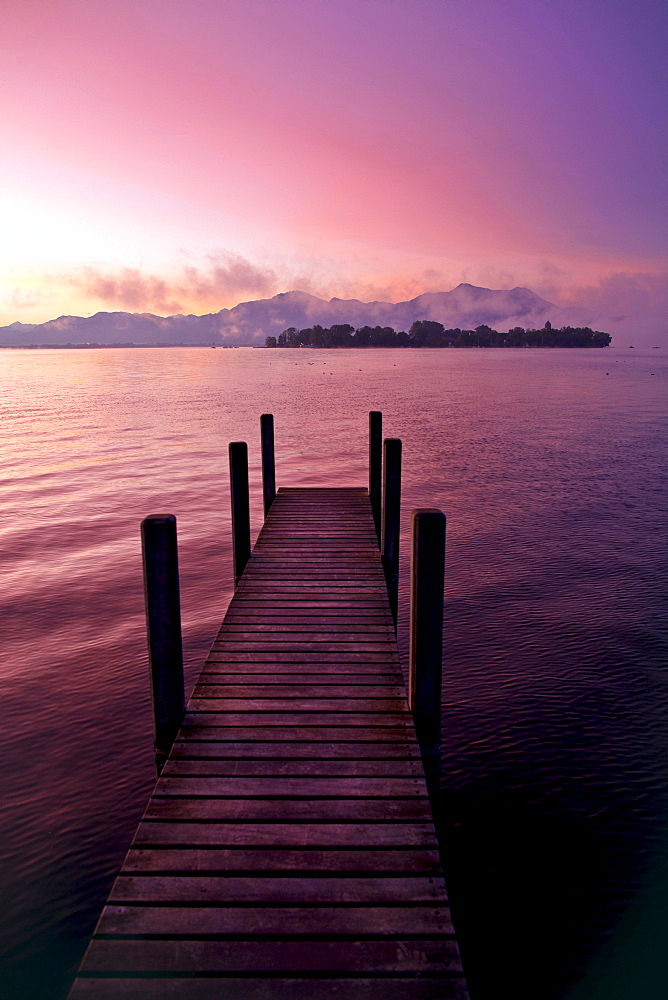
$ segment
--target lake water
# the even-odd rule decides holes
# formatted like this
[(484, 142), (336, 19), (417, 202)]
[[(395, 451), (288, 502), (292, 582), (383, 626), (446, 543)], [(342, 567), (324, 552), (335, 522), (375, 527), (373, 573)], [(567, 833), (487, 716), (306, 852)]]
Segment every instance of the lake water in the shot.
[[(2, 663), (0, 740), (3, 951), (2, 997), (11, 1000), (63, 999), (154, 783), (154, 772), (139, 540), (139, 521), (150, 512), (177, 514), (187, 685), (192, 685), (232, 593), (227, 443), (249, 441), (254, 535), (260, 527), (259, 414), (275, 413), (278, 485), (366, 485), (368, 410), (383, 410), (385, 435), (404, 439), (402, 567), (406, 581), (408, 516), (414, 506), (439, 506), (448, 517), (444, 658), (444, 797), (449, 823), (449, 882), (474, 1000), (497, 1000), (505, 983), (518, 1000), (624, 1000), (659, 996), (667, 943), (668, 692), (666, 682), (666, 414), (668, 362), (664, 351), (614, 350), (451, 350), (288, 351), (180, 349), (0, 351), (0, 433), (3, 442), (0, 501)], [(400, 602), (400, 640), (405, 650), (407, 602), (404, 588)]]

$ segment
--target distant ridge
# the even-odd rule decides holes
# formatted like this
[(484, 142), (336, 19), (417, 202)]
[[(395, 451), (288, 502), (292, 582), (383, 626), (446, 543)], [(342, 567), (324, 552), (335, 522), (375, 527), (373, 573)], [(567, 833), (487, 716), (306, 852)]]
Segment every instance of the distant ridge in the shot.
[(262, 346), (268, 334), (276, 336), (288, 327), (305, 328), (318, 324), (327, 327), (337, 323), (349, 323), (355, 327), (380, 325), (408, 331), (414, 321), (424, 319), (437, 320), (449, 328), (470, 329), (482, 324), (504, 331), (516, 326), (539, 328), (549, 319), (553, 326), (583, 325), (588, 321), (585, 311), (576, 307), (560, 308), (527, 288), (519, 287), (508, 290), (495, 290), (463, 283), (452, 290), (422, 294), (410, 300), (397, 303), (334, 298), (328, 301), (298, 290), (280, 293), (270, 298), (243, 302), (232, 308), (200, 316), (179, 314), (163, 317), (149, 313), (99, 312), (89, 317), (65, 316), (40, 324), (13, 323), (0, 329), (0, 346), (13, 346), (99, 343), (104, 344), (213, 344), (229, 346)]

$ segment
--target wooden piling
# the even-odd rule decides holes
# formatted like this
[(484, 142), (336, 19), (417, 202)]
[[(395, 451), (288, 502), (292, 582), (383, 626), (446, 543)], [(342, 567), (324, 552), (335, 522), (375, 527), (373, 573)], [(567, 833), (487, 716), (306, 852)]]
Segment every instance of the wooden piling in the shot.
[(261, 430), (261, 452), (264, 513), (265, 519), (276, 496), (275, 473), (274, 428), (273, 414), (262, 414), (260, 418)]
[(382, 481), (382, 457), (383, 453), (382, 436), (382, 411), (369, 411), (369, 495), (379, 546), (381, 542), (381, 503)]
[(399, 556), (401, 480), (402, 444), (400, 439), (389, 439), (384, 440), (383, 457), (382, 539), (381, 551), (387, 586), (390, 607), (396, 633), (398, 605), (398, 578)]
[(148, 646), (154, 720), (156, 765), (159, 773), (182, 723), (185, 709), (176, 526), (176, 518), (170, 514), (149, 516), (142, 521), (141, 528)]
[(428, 784), (436, 785), (440, 767), (441, 745), (442, 640), (446, 518), (439, 509), (417, 509), (412, 512), (412, 528), (409, 660), (409, 705), (413, 714), (417, 738), (420, 746)]
[(247, 444), (243, 442), (231, 442), (229, 448), (230, 488), (232, 517), (234, 581), (236, 589), (240, 580), (251, 553), (249, 495), (248, 452)]

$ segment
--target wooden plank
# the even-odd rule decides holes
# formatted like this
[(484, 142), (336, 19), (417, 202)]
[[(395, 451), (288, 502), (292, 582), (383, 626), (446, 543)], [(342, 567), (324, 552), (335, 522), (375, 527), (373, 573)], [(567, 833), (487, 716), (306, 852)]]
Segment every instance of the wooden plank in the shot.
[[(370, 544), (372, 538), (365, 529), (339, 525), (332, 525), (324, 528), (323, 523), (330, 515), (326, 511), (317, 515), (305, 516), (301, 526), (295, 524), (293, 519), (289, 515), (274, 518), (266, 525), (283, 544), (301, 540), (309, 542), (318, 547), (336, 542), (357, 541), (365, 541)], [(264, 543), (266, 539), (260, 538), (260, 544)]]
[(374, 601), (380, 589), (380, 583), (369, 579), (365, 574), (351, 572), (334, 575), (324, 567), (321, 571), (298, 572), (290, 568), (268, 567), (266, 572), (257, 571), (251, 582), (239, 588), (237, 596), (239, 601), (247, 600), (252, 596), (257, 595), (272, 599), (278, 596), (282, 599), (295, 599), (312, 596), (311, 592), (315, 587), (319, 592), (315, 597), (347, 597), (355, 602)]
[(211, 658), (205, 665), (200, 676), (201, 684), (218, 683), (236, 685), (246, 683), (251, 685), (267, 683), (266, 678), (273, 677), (276, 684), (304, 684), (315, 683), (322, 686), (350, 687), (354, 693), (356, 686), (395, 685), (403, 679), (399, 664), (360, 663), (342, 664), (339, 670), (336, 662), (312, 664), (306, 661), (293, 664), (283, 663), (275, 665), (263, 660), (255, 662), (230, 662), (220, 658)]
[(172, 846), (179, 845), (189, 847), (264, 847), (287, 848), (294, 847), (325, 848), (336, 850), (364, 845), (368, 848), (393, 848), (434, 847), (438, 844), (432, 822), (318, 823), (296, 822), (270, 823), (236, 822), (197, 822), (184, 817), (180, 818), (173, 806), (166, 822), (147, 818), (139, 824), (133, 846)]
[(378, 597), (377, 588), (367, 584), (364, 580), (352, 578), (344, 580), (332, 581), (316, 574), (300, 577), (285, 573), (285, 577), (275, 573), (268, 585), (259, 580), (238, 592), (235, 607), (242, 607), (252, 603), (271, 602), (272, 606), (279, 609), (286, 606), (311, 607), (314, 602), (336, 602), (337, 607), (353, 609), (372, 608)]
[(110, 972), (165, 973), (186, 974), (195, 968), (199, 975), (224, 972), (229, 974), (262, 971), (269, 967), (274, 973), (289, 973), (315, 971), (326, 973), (409, 973), (415, 975), (447, 969), (460, 971), (461, 967), (456, 943), (449, 937), (384, 941), (254, 941), (158, 940), (93, 941), (87, 957), (87, 971), (92, 974), (99, 970)]
[(351, 536), (341, 539), (321, 537), (307, 538), (296, 536), (290, 539), (289, 549), (285, 543), (287, 534), (284, 530), (280, 539), (275, 542), (259, 540), (255, 548), (252, 558), (274, 557), (288, 561), (295, 560), (297, 556), (302, 557), (305, 561), (315, 557), (321, 559), (327, 556), (340, 556), (342, 560), (350, 561), (351, 557), (358, 554), (372, 566), (373, 558), (369, 550), (367, 533), (362, 533), (357, 536)]
[[(373, 739), (373, 730), (378, 731), (387, 728), (404, 728), (413, 732), (412, 720), (408, 712), (390, 713), (386, 712), (348, 713), (331, 711), (326, 713), (304, 711), (297, 714), (293, 713), (267, 711), (263, 712), (248, 712), (224, 713), (188, 712), (184, 721), (184, 726), (198, 725), (203, 726), (208, 725), (228, 728), (245, 726), (254, 728), (267, 727), (281, 727), (284, 732), (289, 728), (300, 729), (319, 726), (328, 727), (354, 728), (368, 731)], [(300, 738), (294, 732), (292, 738)]]
[[(254, 711), (274, 710), (313, 711), (344, 711), (349, 712), (372, 711), (376, 708), (385, 711), (406, 712), (405, 704), (397, 691), (397, 676), (380, 675), (378, 684), (323, 685), (306, 683), (312, 674), (302, 674), (300, 683), (281, 681), (282, 674), (276, 674), (275, 683), (264, 682), (257, 684), (252, 683), (254, 674), (248, 677), (249, 683), (244, 684), (242, 674), (237, 677), (238, 683), (230, 683), (230, 675), (211, 672), (201, 677), (192, 693), (188, 708), (194, 711), (201, 710), (200, 701), (205, 700), (216, 702), (217, 711), (247, 710)], [(272, 703), (260, 708), (263, 702)]]
[(250, 610), (257, 609), (262, 610), (303, 612), (308, 609), (324, 611), (329, 609), (344, 612), (359, 613), (364, 610), (375, 610), (377, 605), (373, 597), (360, 597), (356, 594), (354, 598), (338, 598), (334, 595), (317, 596), (313, 597), (306, 595), (300, 598), (283, 598), (278, 594), (275, 593), (257, 597), (240, 595), (235, 599), (235, 610)]
[(337, 635), (329, 636), (325, 633), (315, 636), (311, 633), (276, 632), (273, 636), (268, 634), (256, 635), (251, 638), (247, 633), (243, 635), (222, 635), (214, 640), (213, 648), (220, 652), (229, 652), (243, 650), (267, 652), (274, 649), (278, 652), (289, 652), (293, 650), (302, 653), (306, 650), (322, 653), (333, 651), (346, 653), (357, 650), (366, 653), (382, 653), (391, 656), (390, 637), (370, 635), (362, 631), (349, 636)]
[(206, 775), (211, 776), (300, 776), (341, 777), (346, 776), (369, 777), (418, 777), (422, 779), (423, 774), (421, 760), (414, 758), (410, 760), (338, 759), (323, 760), (317, 759), (282, 760), (271, 757), (255, 760), (184, 759), (178, 755), (172, 755), (163, 768), (162, 776)]
[(370, 625), (386, 628), (392, 627), (390, 616), (379, 612), (375, 609), (351, 609), (343, 611), (336, 608), (319, 612), (305, 611), (297, 609), (277, 609), (239, 611), (235, 605), (228, 613), (225, 619), (226, 623), (242, 623), (249, 626), (257, 624), (273, 627), (274, 625), (290, 627), (316, 626), (321, 624), (362, 627)]
[[(392, 678), (391, 683), (396, 683), (397, 679), (403, 680), (400, 664), (389, 657), (384, 661), (376, 657), (365, 660), (350, 659), (340, 656), (338, 651), (327, 658), (321, 657), (315, 660), (303, 656), (299, 650), (295, 650), (298, 656), (294, 663), (286, 657), (275, 664), (265, 655), (259, 654), (259, 649), (245, 659), (229, 659), (225, 651), (218, 648), (207, 659), (205, 665), (206, 671), (229, 675), (234, 678), (244, 677), (246, 665), (259, 667), (255, 672), (276, 675), (302, 674), (308, 668), (308, 680), (302, 680), (302, 684), (307, 682), (328, 684), (335, 683), (338, 676), (338, 686), (350, 685), (355, 677), (366, 677), (361, 683), (366, 684), (384, 683), (383, 678)], [(342, 668), (340, 672), (335, 668), (339, 662)]]
[(205, 712), (210, 711), (218, 713), (222, 711), (275, 712), (279, 711), (306, 712), (348, 712), (352, 713), (380, 711), (389, 712), (401, 712), (408, 711), (403, 699), (373, 698), (301, 698), (279, 697), (263, 698), (201, 697), (196, 694), (188, 701), (188, 711), (193, 712)]
[(363, 654), (381, 654), (384, 658), (389, 654), (388, 642), (375, 640), (370, 637), (365, 641), (347, 642), (343, 640), (327, 641), (323, 638), (313, 641), (311, 636), (292, 638), (284, 638), (280, 636), (271, 641), (267, 636), (251, 641), (246, 641), (236, 637), (214, 641), (214, 650), (227, 655), (240, 652), (268, 654), (275, 658), (281, 654), (296, 652), (300, 654), (311, 652), (321, 654), (329, 652), (342, 653), (348, 657), (353, 653), (358, 663)]
[(258, 977), (238, 979), (230, 976), (195, 979), (172, 976), (168, 978), (127, 978), (119, 976), (106, 980), (84, 977), (77, 980), (71, 994), (72, 1000), (168, 1000), (468, 1000), (468, 994), (463, 976), (448, 976), (418, 979), (398, 976), (372, 979), (336, 977), (298, 978)]
[(396, 690), (403, 678), (398, 666), (387, 666), (384, 670), (376, 669), (377, 665), (354, 664), (355, 670), (337, 672), (335, 664), (318, 664), (315, 670), (312, 664), (300, 663), (293, 665), (280, 663), (276, 669), (264, 661), (250, 664), (228, 663), (223, 660), (213, 660), (206, 664), (195, 687), (222, 686), (234, 689), (265, 687), (281, 688), (284, 692), (292, 686), (296, 688), (347, 689), (352, 698), (358, 690), (369, 693), (373, 691), (383, 693)]
[(273, 651), (271, 649), (239, 652), (224, 650), (217, 647), (215, 651), (220, 654), (222, 662), (266, 661), (280, 663), (293, 663), (306, 662), (314, 664), (330, 662), (353, 663), (385, 663), (392, 662), (392, 657), (386, 652), (343, 650), (320, 651), (315, 650)]
[(437, 934), (448, 935), (454, 933), (448, 908), (420, 904), (408, 906), (280, 907), (245, 907), (242, 913), (230, 907), (164, 907), (108, 905), (103, 912), (98, 931), (99, 935), (144, 936), (169, 935), (195, 937), (201, 935), (238, 935), (241, 921), (246, 936), (267, 936), (306, 935), (317, 938), (332, 936), (359, 939), (365, 937), (419, 937)]
[(252, 566), (252, 575), (241, 582), (238, 596), (242, 597), (246, 589), (251, 586), (272, 588), (277, 582), (286, 581), (287, 583), (308, 580), (312, 578), (322, 579), (328, 588), (337, 584), (344, 586), (358, 585), (372, 592), (381, 589), (381, 577), (359, 565), (338, 565), (335, 571), (331, 566), (337, 560), (331, 559), (318, 563), (307, 563), (303, 560), (292, 562), (279, 562), (267, 559)]
[(298, 574), (288, 569), (284, 571), (269, 567), (266, 574), (258, 573), (251, 582), (240, 588), (235, 596), (237, 605), (256, 598), (275, 601), (279, 607), (281, 601), (288, 601), (336, 599), (345, 608), (345, 601), (352, 602), (356, 606), (372, 605), (376, 602), (380, 585), (364, 576), (355, 574), (341, 574), (335, 579), (327, 571)]
[(148, 820), (250, 821), (264, 821), (351, 822), (431, 822), (431, 811), (428, 800), (422, 797), (408, 798), (288, 799), (175, 798), (152, 796), (144, 816)]
[[(322, 608), (295, 607), (290, 603), (282, 602), (283, 606), (279, 606), (281, 593), (274, 591), (270, 596), (255, 600), (251, 594), (245, 599), (243, 605), (241, 594), (230, 607), (225, 619), (226, 622), (241, 621), (263, 617), (287, 621), (291, 618), (300, 617), (304, 620), (316, 622), (319, 615), (325, 620), (339, 619), (345, 623), (359, 621), (373, 621), (386, 624), (392, 620), (373, 599), (374, 595), (366, 595), (353, 603), (349, 602), (347, 607), (341, 607), (339, 600), (330, 602), (330, 606)], [(268, 607), (255, 607), (253, 602), (263, 604)]]
[(442, 879), (437, 877), (409, 876), (402, 875), (398, 877), (369, 876), (324, 878), (304, 876), (257, 876), (131, 875), (122, 873), (116, 880), (109, 896), (110, 903), (182, 903), (235, 905), (266, 904), (324, 904), (331, 903), (391, 905), (395, 904), (447, 902), (447, 896)]
[(321, 677), (308, 673), (255, 673), (249, 676), (244, 672), (230, 673), (225, 664), (221, 664), (223, 670), (210, 670), (202, 673), (193, 692), (212, 693), (216, 696), (238, 696), (245, 693), (257, 697), (294, 692), (295, 696), (309, 696), (324, 697), (328, 695), (354, 697), (358, 692), (364, 696), (398, 697), (398, 677), (395, 673), (354, 675), (343, 677), (329, 673)]
[[(304, 643), (304, 648), (300, 648), (300, 642), (290, 642), (290, 648), (281, 651), (300, 654), (295, 660), (298, 670), (303, 669), (298, 665), (309, 662), (317, 680), (317, 665), (324, 665), (334, 662), (339, 662), (343, 665), (353, 663), (357, 665), (353, 673), (365, 673), (361, 667), (366, 663), (370, 664), (368, 673), (401, 673), (400, 663), (391, 655), (386, 654), (384, 658), (376, 655), (371, 655), (367, 658), (350, 658), (349, 654), (357, 652), (360, 647), (352, 643), (348, 645), (341, 643), (340, 648), (335, 650), (306, 648), (309, 643)], [(237, 656), (233, 659), (229, 658), (230, 653), (236, 654), (241, 651), (237, 648), (227, 648), (220, 643), (213, 647), (205, 663), (228, 664), (217, 668), (221, 671), (238, 672), (240, 663), (245, 662), (251, 663), (266, 661), (267, 655), (271, 656), (272, 646), (263, 636), (262, 641), (258, 641), (252, 649), (242, 650), (251, 654), (244, 659)], [(291, 657), (280, 659), (281, 673), (290, 673)], [(304, 653), (314, 653), (321, 654), (325, 652), (332, 654), (326, 657), (320, 655), (316, 658), (304, 657)], [(368, 653), (377, 654), (379, 650), (369, 649)], [(309, 642), (314, 637), (307, 633), (306, 638)], [(265, 668), (267, 672), (273, 673), (273, 668)], [(349, 683), (346, 678), (341, 683)], [(380, 670), (377, 664), (383, 664)]]
[(216, 638), (219, 641), (228, 636), (251, 636), (258, 637), (264, 635), (271, 636), (275, 634), (284, 637), (284, 632), (291, 636), (315, 635), (320, 636), (326, 640), (339, 636), (347, 636), (349, 641), (353, 641), (356, 635), (390, 636), (388, 625), (382, 622), (355, 625), (348, 622), (320, 622), (314, 623), (309, 619), (297, 623), (289, 621), (283, 625), (278, 625), (274, 622), (270, 623), (253, 623), (251, 627), (246, 621), (236, 623), (232, 621), (221, 629)]
[(363, 577), (371, 581), (379, 581), (381, 577), (378, 571), (377, 554), (370, 553), (367, 546), (362, 543), (353, 550), (344, 555), (340, 548), (320, 548), (317, 554), (305, 548), (286, 551), (258, 550), (250, 559), (248, 565), (252, 572), (247, 575), (244, 582), (249, 583), (258, 575), (273, 570), (287, 568), (297, 573), (326, 572), (334, 579), (339, 575), (350, 573)]
[(325, 769), (331, 759), (340, 763), (349, 760), (357, 766), (363, 766), (365, 762), (378, 761), (399, 762), (407, 759), (417, 762), (421, 774), (422, 770), (419, 750), (414, 743), (405, 741), (397, 742), (335, 742), (328, 740), (321, 742), (302, 741), (270, 742), (228, 742), (216, 740), (199, 740), (179, 738), (175, 743), (165, 768), (183, 758), (196, 759), (206, 758), (233, 759), (241, 763), (252, 760), (268, 766), (285, 761), (306, 763), (317, 762)]
[(377, 777), (373, 776), (357, 777), (335, 777), (322, 775), (289, 777), (281, 775), (257, 776), (170, 776), (159, 778), (154, 793), (157, 796), (222, 797), (292, 798), (296, 800), (310, 797), (335, 799), (356, 797), (377, 798), (427, 796), (427, 791), (424, 778), (412, 777)]
[(219, 683), (217, 678), (222, 675), (209, 674), (196, 685), (193, 694), (195, 698), (282, 698), (291, 697), (295, 699), (306, 698), (326, 698), (349, 699), (353, 697), (365, 699), (391, 699), (395, 701), (402, 701), (402, 692), (396, 684), (386, 683), (383, 674), (377, 684), (338, 685), (332, 684), (328, 685), (286, 682), (247, 684)]
[(194, 848), (190, 846), (186, 849), (155, 848), (130, 850), (126, 858), (123, 870), (131, 873), (172, 872), (221, 873), (232, 872), (319, 872), (355, 875), (362, 873), (393, 874), (439, 873), (440, 869), (439, 855), (436, 850), (314, 850), (238, 849)]
[(318, 563), (314, 562), (307, 564), (303, 561), (297, 562), (277, 562), (272, 559), (253, 565), (253, 575), (245, 580), (239, 593), (240, 598), (244, 594), (246, 587), (253, 586), (270, 588), (284, 580), (295, 583), (312, 579), (324, 580), (328, 588), (338, 583), (343, 585), (350, 584), (362, 586), (371, 592), (380, 589), (380, 577), (358, 565), (338, 566), (335, 572), (332, 568), (333, 559)]
[(284, 725), (221, 725), (221, 716), (213, 717), (203, 715), (190, 718), (180, 731), (180, 740), (185, 741), (228, 741), (233, 744), (239, 741), (272, 743), (278, 749), (280, 743), (293, 748), (301, 742), (319, 742), (323, 744), (346, 741), (353, 747), (366, 743), (376, 746), (383, 743), (392, 742), (403, 746), (414, 745), (414, 734), (407, 724), (394, 726), (388, 725), (371, 727), (331, 726), (326, 724), (305, 726), (298, 724), (288, 727)]

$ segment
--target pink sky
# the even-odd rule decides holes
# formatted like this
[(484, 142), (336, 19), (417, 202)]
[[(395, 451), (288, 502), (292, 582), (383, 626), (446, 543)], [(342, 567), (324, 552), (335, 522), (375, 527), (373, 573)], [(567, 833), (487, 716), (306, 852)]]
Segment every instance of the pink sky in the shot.
[(115, 0), (3, 0), (0, 18), (0, 324), (43, 321), (63, 313), (87, 314), (102, 309), (205, 312), (295, 287), (320, 294), (397, 300), (466, 281), (498, 288), (526, 285), (556, 302), (597, 303), (611, 314), (630, 307), (659, 317), (665, 262), (665, 148), (662, 144), (665, 6), (653, 0), (503, 0)]

